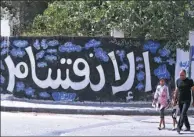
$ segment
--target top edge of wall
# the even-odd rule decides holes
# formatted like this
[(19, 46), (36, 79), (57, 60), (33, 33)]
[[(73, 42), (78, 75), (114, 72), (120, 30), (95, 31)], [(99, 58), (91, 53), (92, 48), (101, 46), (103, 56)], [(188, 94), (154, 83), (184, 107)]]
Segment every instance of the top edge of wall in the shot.
[(28, 38), (73, 38), (71, 39), (78, 38), (93, 38), (102, 39), (100, 38), (104, 39), (102, 38), (116, 39), (120, 39), (135, 40), (141, 40), (145, 41), (143, 40), (150, 41), (148, 40), (159, 41), (166, 41), (170, 40), (173, 41), (173, 39), (162, 38), (160, 39), (147, 39), (140, 37), (126, 37), (122, 38), (110, 36), (67, 36), (56, 35), (52, 36), (1, 36), (1, 39), (14, 38), (21, 38), (21, 39), (25, 38), (23, 39)]

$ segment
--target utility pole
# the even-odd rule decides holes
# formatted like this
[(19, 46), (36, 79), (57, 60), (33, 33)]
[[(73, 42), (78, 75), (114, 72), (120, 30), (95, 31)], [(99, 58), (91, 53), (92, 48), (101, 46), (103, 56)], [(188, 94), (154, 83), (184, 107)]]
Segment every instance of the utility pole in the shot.
[(189, 52), (189, 64), (190, 62), (189, 69), (189, 78), (190, 78), (194, 79), (194, 31), (190, 31), (189, 34), (189, 41), (190, 45)]

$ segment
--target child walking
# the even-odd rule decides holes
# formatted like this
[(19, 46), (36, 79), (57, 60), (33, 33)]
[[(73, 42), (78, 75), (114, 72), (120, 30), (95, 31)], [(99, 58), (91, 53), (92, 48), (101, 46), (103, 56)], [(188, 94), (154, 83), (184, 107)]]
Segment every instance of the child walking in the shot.
[(171, 130), (176, 130), (176, 124), (178, 123), (177, 120), (177, 115), (179, 110), (177, 98), (177, 94), (176, 91), (173, 91), (172, 100), (171, 105), (173, 109), (172, 112), (173, 125), (173, 129)]
[[(169, 90), (167, 85), (165, 85), (165, 79), (163, 78), (161, 78), (159, 82), (159, 84), (156, 89), (154, 96), (154, 99), (153, 104), (155, 104), (156, 105), (157, 103), (157, 106), (160, 110), (160, 120), (158, 129), (160, 130), (165, 128), (165, 124), (164, 113), (165, 110), (168, 106), (170, 101)], [(163, 123), (163, 127), (161, 127), (162, 125)]]

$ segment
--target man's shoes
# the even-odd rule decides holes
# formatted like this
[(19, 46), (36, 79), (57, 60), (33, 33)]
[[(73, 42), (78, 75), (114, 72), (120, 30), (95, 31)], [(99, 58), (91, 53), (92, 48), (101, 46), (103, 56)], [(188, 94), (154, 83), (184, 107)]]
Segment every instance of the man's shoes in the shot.
[(187, 128), (183, 131), (190, 131), (190, 128)]
[(177, 128), (177, 133), (180, 134), (181, 129), (179, 128)]

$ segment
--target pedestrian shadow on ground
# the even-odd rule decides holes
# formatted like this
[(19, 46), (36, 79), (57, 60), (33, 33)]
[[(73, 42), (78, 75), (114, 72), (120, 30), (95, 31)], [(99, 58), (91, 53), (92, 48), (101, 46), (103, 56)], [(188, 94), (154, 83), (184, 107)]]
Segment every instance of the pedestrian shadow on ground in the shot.
[(179, 134), (184, 135), (194, 135), (194, 130), (192, 130), (188, 132), (182, 132)]
[[(194, 135), (194, 130), (190, 130), (192, 131), (184, 131), (180, 132), (180, 135)], [(172, 130), (172, 128), (166, 128), (162, 130), (165, 130), (175, 132), (177, 132), (177, 130)]]
[[(158, 123), (159, 125), (159, 122), (157, 121), (146, 120), (142, 120), (139, 122), (146, 123)], [(164, 122), (167, 124), (172, 124), (172, 122)], [(194, 123), (193, 123), (189, 125), (194, 125)]]

